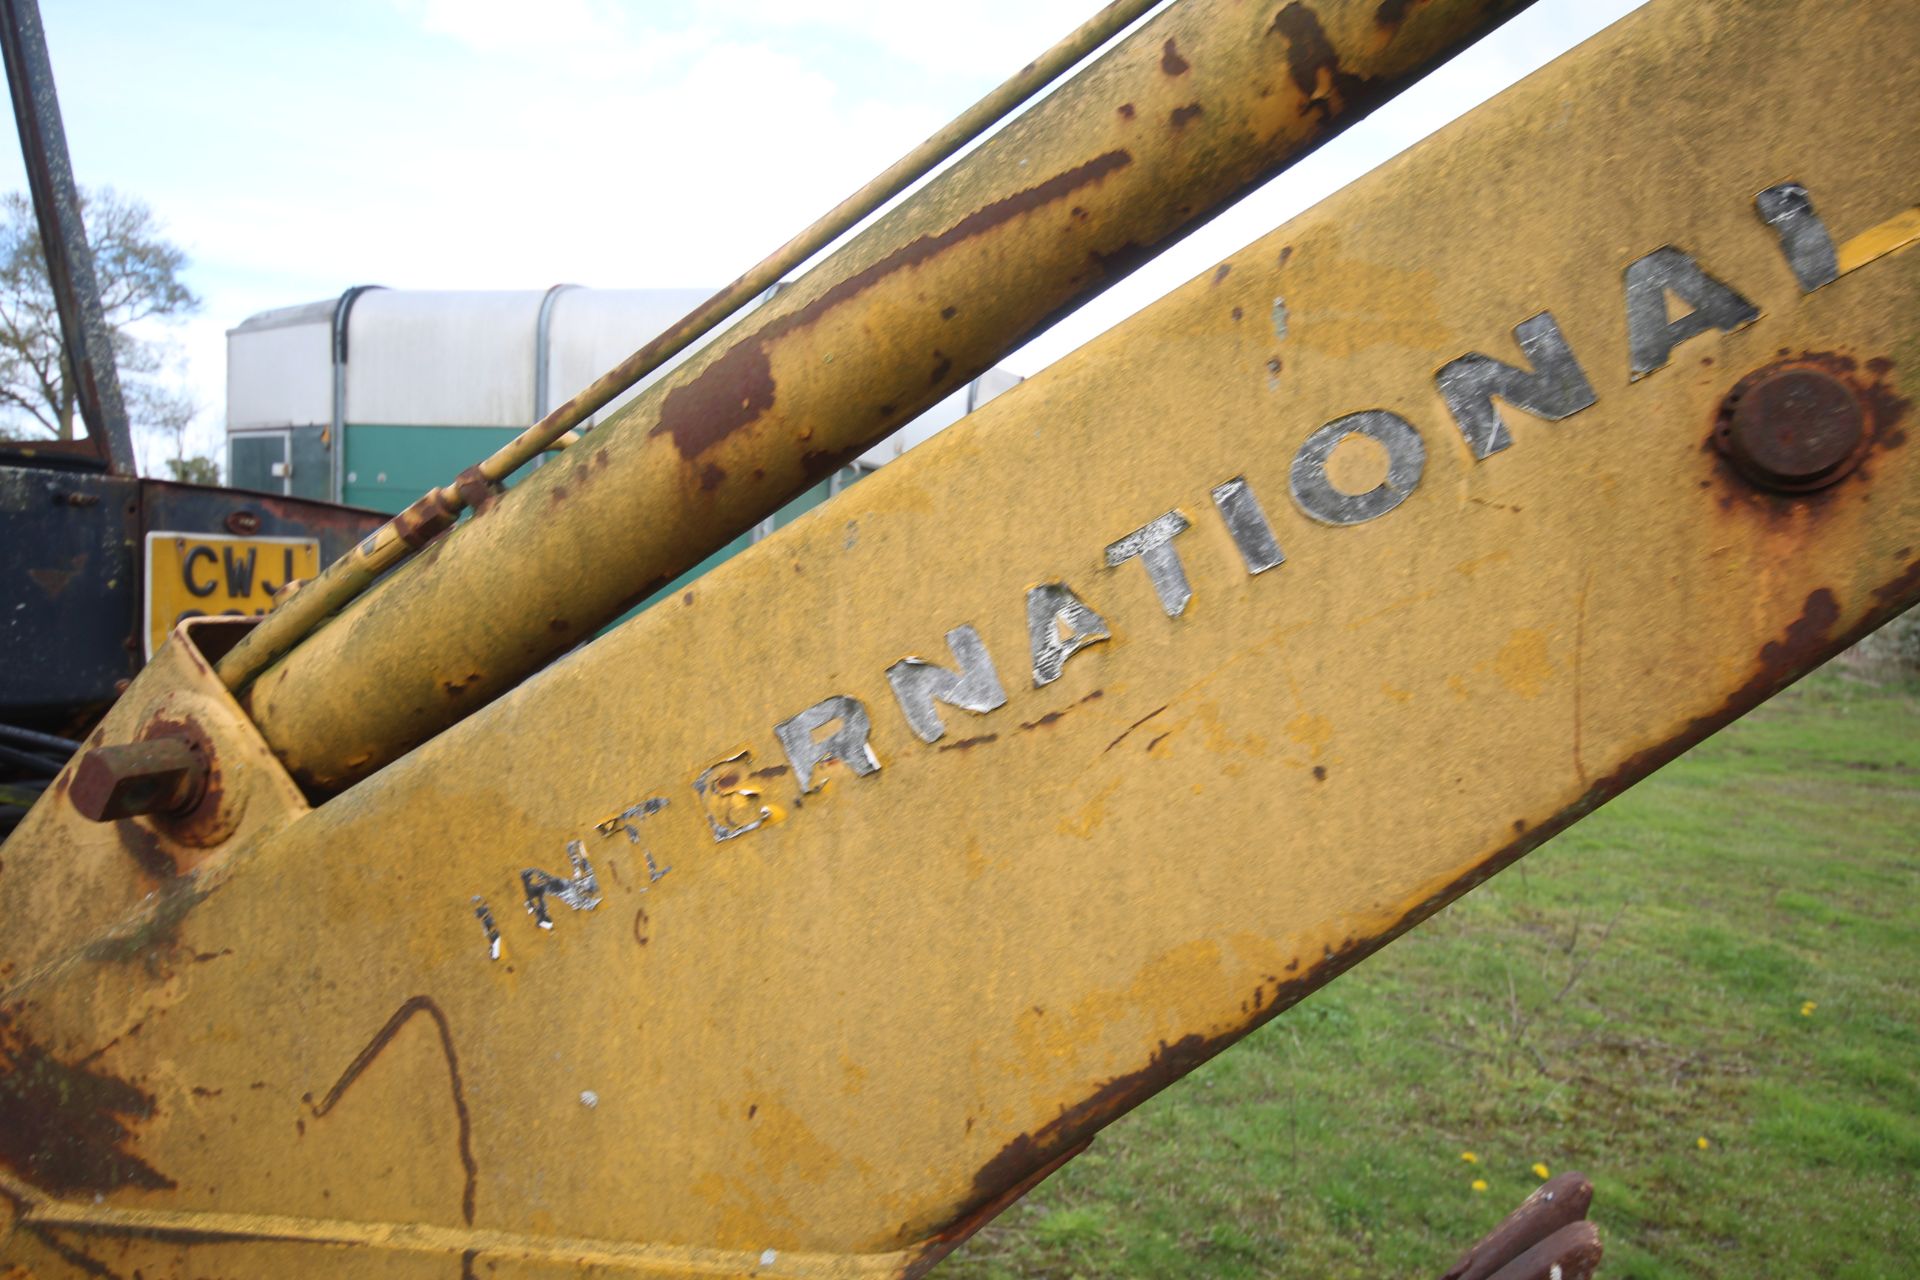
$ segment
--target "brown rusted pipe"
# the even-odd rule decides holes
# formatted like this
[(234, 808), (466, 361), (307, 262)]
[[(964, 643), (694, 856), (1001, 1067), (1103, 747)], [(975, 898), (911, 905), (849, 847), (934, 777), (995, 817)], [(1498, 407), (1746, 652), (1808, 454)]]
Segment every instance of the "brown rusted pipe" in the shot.
[(994, 360), (1261, 181), (1334, 135), (1447, 56), (1525, 6), (1525, 0), (1433, 0), (1405, 11), (1364, 0), (1247, 4), (1242, 0), (1180, 0), (717, 341), (632, 401), (616, 417), (366, 593), (255, 682), (248, 700), (261, 732), (305, 785), (330, 791), (360, 778), (477, 708), (991, 365)]

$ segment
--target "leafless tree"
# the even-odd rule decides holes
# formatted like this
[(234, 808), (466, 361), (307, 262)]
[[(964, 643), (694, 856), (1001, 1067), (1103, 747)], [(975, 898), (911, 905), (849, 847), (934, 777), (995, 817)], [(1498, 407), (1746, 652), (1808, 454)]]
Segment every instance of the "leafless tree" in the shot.
[[(185, 253), (166, 239), (156, 218), (145, 204), (107, 188), (81, 192), (82, 213), (94, 259), (103, 310), (133, 428), (169, 434), (176, 442), (175, 458), (184, 458), (184, 432), (195, 411), (189, 400), (167, 383), (177, 364), (171, 345), (135, 330), (152, 331), (152, 322), (179, 319), (198, 309), (200, 300), (179, 277), (187, 264)], [(55, 301), (48, 281), (37, 223), (28, 197), (15, 191), (0, 197), (0, 439), (73, 439), (76, 399), (64, 353)]]

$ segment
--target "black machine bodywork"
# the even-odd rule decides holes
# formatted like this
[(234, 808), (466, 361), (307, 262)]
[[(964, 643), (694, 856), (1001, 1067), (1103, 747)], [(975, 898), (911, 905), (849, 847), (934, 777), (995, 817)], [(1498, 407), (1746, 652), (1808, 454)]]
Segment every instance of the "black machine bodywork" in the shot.
[(144, 662), (149, 613), (145, 580), (147, 533), (157, 531), (231, 539), (316, 539), (322, 564), (338, 557), (385, 520), (383, 514), (322, 502), (139, 477), (68, 155), (43, 32), (35, 0), (0, 0), (0, 42), (52, 290), (58, 305), (65, 366), (84, 431), (69, 440), (0, 442), (0, 838), (7, 832)]

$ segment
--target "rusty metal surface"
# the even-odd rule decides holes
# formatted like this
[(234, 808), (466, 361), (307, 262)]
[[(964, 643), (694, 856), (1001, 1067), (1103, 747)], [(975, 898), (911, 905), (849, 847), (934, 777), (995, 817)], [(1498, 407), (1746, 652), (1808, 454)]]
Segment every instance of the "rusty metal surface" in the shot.
[(94, 822), (111, 821), (143, 815), (180, 813), (197, 803), (206, 792), (207, 764), (184, 736), (164, 735), (129, 743), (108, 744), (90, 749), (76, 763), (68, 794), (77, 812)]
[(90, 727), (142, 664), (144, 630), (141, 545), (149, 529), (241, 536), (318, 538), (324, 558), (341, 555), (385, 519), (379, 512), (215, 487), (116, 476), (49, 465), (0, 465), (0, 658), (0, 722), (78, 734)]
[(0, 721), (68, 734), (91, 724), (116, 695), (116, 682), (130, 679), (141, 666), (138, 480), (95, 472), (0, 464), (0, 656)]
[[(1919, 140), (1920, 12), (1897, 2), (1830, 6), (1658, 2), (847, 492), (310, 812), (207, 668), (168, 646), (108, 722), (116, 742), (187, 709), (264, 785), (224, 844), (133, 840), (44, 801), (0, 857), (0, 1257), (55, 1274), (342, 1274), (915, 1275), (1123, 1113), (1920, 598), (1920, 459), (1908, 439), (1920, 366), (1920, 253), (1893, 248), (1806, 292), (1753, 195), (1797, 180), (1841, 246), (1912, 206)], [(1844, 380), (1863, 405), (1863, 456), (1826, 488), (1787, 494), (1753, 485), (1712, 443), (1732, 387), (1788, 359)], [(1288, 494), (1295, 460), (1324, 425), (1368, 411), (1394, 415), (1419, 435), (1425, 462), (1391, 507), (1357, 524), (1328, 523)], [(1549, 311), (1594, 396), (1558, 420), (1498, 402), (1499, 432), (1467, 432), (1436, 375), (1472, 353), (1527, 370), (1516, 326)], [(1678, 307), (1629, 321), (1629, 269), (1650, 257), (1691, 288), (1669, 248), (1751, 305), (1752, 320), (1691, 330)], [(1390, 472), (1370, 438), (1308, 455), (1340, 493), (1366, 493)], [(1175, 550), (1190, 594), (1174, 612), (1144, 556), (1107, 554), (1149, 543)], [(914, 656), (959, 678), (908, 680), (904, 707), (887, 673)], [(1540, 1243), (1585, 1267), (1591, 1241), (1563, 1224)]]
[[(1147, 22), (1112, 50), (595, 431), (339, 614), (256, 682), (247, 701), (268, 739), (308, 787), (327, 792), (353, 781), (490, 700), (991, 364), (996, 358), (1257, 183), (1345, 127), (1442, 58), (1523, 6), (1515, 0), (1433, 0), (1388, 23), (1364, 0), (1249, 5), (1242, 0), (1183, 0)], [(372, 544), (339, 571), (346, 581), (368, 583), (385, 562)], [(302, 629), (328, 604), (302, 591), (285, 608)]]
[[(1593, 1199), (1593, 1185), (1581, 1173), (1569, 1172), (1554, 1176), (1532, 1191), (1515, 1210), (1472, 1246), (1442, 1275), (1441, 1280), (1516, 1280), (1506, 1274), (1510, 1265), (1525, 1270), (1532, 1250), (1548, 1241), (1572, 1243), (1560, 1234), (1585, 1222)], [(1565, 1280), (1581, 1280), (1594, 1269), (1588, 1264), (1583, 1274), (1574, 1271), (1564, 1248), (1548, 1249), (1546, 1262), (1538, 1267), (1539, 1280), (1546, 1280), (1546, 1269), (1557, 1263), (1563, 1267)], [(1597, 1264), (1599, 1251), (1595, 1240), (1591, 1262)], [(1585, 1245), (1585, 1233), (1575, 1233)]]

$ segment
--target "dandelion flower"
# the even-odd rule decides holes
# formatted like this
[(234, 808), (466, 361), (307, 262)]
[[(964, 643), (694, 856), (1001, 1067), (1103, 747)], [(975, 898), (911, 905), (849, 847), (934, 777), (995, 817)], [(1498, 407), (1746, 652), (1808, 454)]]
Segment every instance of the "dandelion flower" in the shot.
[(1550, 1174), (1548, 1166), (1543, 1162), (1536, 1162), (1531, 1167), (1533, 1173), (1542, 1180), (1549, 1178)]
[(1805, 1017), (1811, 1017), (1816, 1008), (1818, 1007), (1816, 1002), (1812, 1000), (1805, 1000), (1800, 1008), (1800, 1016)]
[(1478, 1157), (1473, 1151), (1464, 1151), (1460, 1153), (1460, 1158), (1463, 1162), (1471, 1164), (1478, 1163)]
[(1470, 1184), (1472, 1190), (1477, 1193), (1485, 1193), (1488, 1189), (1488, 1182), (1484, 1179), (1476, 1179)]
[(1699, 1149), (1704, 1150), (1708, 1149), (1710, 1145), (1709, 1139), (1705, 1136), (1701, 1136), (1696, 1139), (1696, 1145)]

